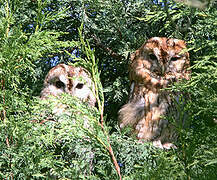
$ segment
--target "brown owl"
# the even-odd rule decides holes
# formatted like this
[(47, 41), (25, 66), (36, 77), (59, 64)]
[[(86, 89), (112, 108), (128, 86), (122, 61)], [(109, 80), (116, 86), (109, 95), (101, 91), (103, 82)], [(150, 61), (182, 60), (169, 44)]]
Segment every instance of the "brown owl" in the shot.
[[(70, 65), (60, 64), (55, 67), (54, 67), (50, 70), (45, 78), (44, 83), (44, 87), (41, 92), (41, 99), (47, 99), (50, 95), (55, 96), (57, 96), (63, 93), (66, 93), (78, 98), (86, 102), (91, 106), (95, 106), (96, 100), (94, 93), (95, 91), (94, 85), (92, 80), (91, 79), (90, 74), (88, 71), (81, 67), (74, 67)], [(65, 109), (64, 105), (59, 105), (59, 103), (53, 113), (56, 114), (61, 114)]]
[(164, 38), (166, 37), (153, 37), (143, 44), (136, 52), (131, 55), (131, 61), (129, 69), (129, 76), (131, 84), (129, 102), (120, 109), (119, 113), (120, 127), (131, 126), (136, 134), (139, 140), (149, 141), (153, 141), (154, 145), (163, 148), (170, 148), (174, 144), (170, 143), (176, 140), (176, 136), (174, 132), (175, 126), (169, 123), (165, 116), (169, 115), (173, 116), (177, 124), (183, 126), (186, 117), (177, 110), (177, 106), (181, 107), (183, 104), (182, 92), (172, 92), (165, 89), (174, 82), (177, 82), (184, 79), (188, 80), (190, 77), (190, 70), (188, 69), (190, 65), (189, 55), (186, 51), (186, 46), (183, 40)]

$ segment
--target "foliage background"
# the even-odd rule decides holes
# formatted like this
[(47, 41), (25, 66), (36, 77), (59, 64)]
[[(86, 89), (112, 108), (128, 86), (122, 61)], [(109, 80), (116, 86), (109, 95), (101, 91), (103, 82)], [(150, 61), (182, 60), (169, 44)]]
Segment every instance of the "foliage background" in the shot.
[[(29, 0), (23, 1), (15, 0), (11, 1), (1, 0), (0, 5), (0, 115), (0, 175), (1, 179), (107, 179), (119, 179), (108, 149), (110, 143), (120, 168), (123, 179), (217, 179), (217, 124), (217, 71), (217, 3), (209, 0), (205, 8), (199, 9), (175, 2), (164, 0), (145, 1), (125, 0), (116, 1), (110, 0), (44, 0)], [(132, 137), (128, 137), (118, 129), (117, 113), (121, 106), (127, 102), (129, 85), (128, 78), (128, 67), (129, 55), (143, 44), (145, 40), (155, 36), (163, 36), (184, 39), (188, 44), (192, 68), (192, 77), (189, 82), (178, 84), (172, 88), (190, 93), (191, 97), (186, 107), (190, 114), (190, 128), (180, 131), (180, 140), (178, 144), (178, 150), (164, 151), (154, 148), (149, 144), (140, 144)], [(85, 105), (70, 97), (63, 97), (62, 101), (72, 108), (73, 112), (83, 111), (78, 115), (55, 117), (60, 120), (64, 119), (64, 123), (57, 123), (47, 122), (46, 126), (34, 121), (39, 122), (51, 114), (52, 102), (42, 102), (37, 99), (43, 84), (43, 79), (50, 68), (60, 62), (80, 64), (90, 69), (98, 87), (103, 86), (104, 97), (102, 93), (102, 88), (99, 88), (99, 101), (100, 107), (91, 110)], [(92, 127), (89, 131), (82, 127), (82, 121), (84, 116), (92, 120)], [(78, 30), (83, 21), (83, 35), (85, 44), (81, 42)], [(101, 113), (104, 118), (104, 130), (98, 125)], [(76, 120), (76, 125), (70, 120)], [(106, 140), (108, 133), (110, 141)], [(90, 47), (85, 41), (88, 40)]]

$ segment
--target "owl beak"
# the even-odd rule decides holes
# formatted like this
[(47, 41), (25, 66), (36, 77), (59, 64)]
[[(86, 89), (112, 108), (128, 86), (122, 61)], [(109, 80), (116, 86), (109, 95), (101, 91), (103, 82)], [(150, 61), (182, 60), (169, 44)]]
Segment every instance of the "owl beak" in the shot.
[(165, 75), (166, 68), (163, 64), (161, 71), (163, 75), (164, 73)]

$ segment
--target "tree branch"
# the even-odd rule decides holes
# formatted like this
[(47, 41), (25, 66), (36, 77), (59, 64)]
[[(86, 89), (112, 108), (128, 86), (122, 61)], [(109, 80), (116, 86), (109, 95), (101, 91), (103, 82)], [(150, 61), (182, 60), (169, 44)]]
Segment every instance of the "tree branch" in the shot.
[(94, 34), (93, 33), (93, 38), (96, 44), (96, 45), (104, 50), (115, 59), (119, 61), (120, 61), (125, 58), (125, 57), (115, 52), (110, 48), (103, 44), (99, 38)]

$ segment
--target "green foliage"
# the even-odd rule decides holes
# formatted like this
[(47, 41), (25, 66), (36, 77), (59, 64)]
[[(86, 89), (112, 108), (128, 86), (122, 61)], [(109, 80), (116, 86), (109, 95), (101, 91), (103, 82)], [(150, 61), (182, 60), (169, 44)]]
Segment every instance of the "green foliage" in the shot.
[[(104, 0), (61, 1), (45, 0), (9, 1), (3, 0), (0, 3), (0, 135), (0, 179), (119, 179), (109, 148), (110, 146), (119, 165), (121, 173), (123, 179), (217, 179), (217, 155), (217, 127), (216, 123), (217, 119), (217, 59), (216, 55), (217, 49), (217, 17), (216, 2), (211, 1), (201, 10), (171, 1), (146, 1), (124, 0), (120, 1)], [(127, 71), (129, 54), (141, 46), (144, 41), (152, 36), (165, 36), (183, 39), (187, 41), (190, 55), (192, 76), (190, 81), (177, 83), (172, 88), (183, 92), (189, 95), (189, 99), (185, 109), (189, 114), (190, 127), (180, 131), (180, 135), (176, 150), (164, 151), (154, 148), (148, 143), (139, 143), (132, 137), (127, 137), (125, 132), (120, 132), (117, 121), (117, 112), (127, 99), (129, 86)], [(92, 108), (76, 99), (64, 94), (61, 98), (52, 98), (43, 102), (37, 98), (41, 89), (43, 79), (49, 68), (55, 64), (55, 57), (60, 62), (83, 66), (90, 71), (96, 87), (97, 108)], [(52, 109), (58, 105), (64, 105), (68, 107), (66, 112), (61, 115), (54, 115)], [(89, 120), (89, 127), (84, 126), (85, 120)], [(73, 53), (76, 49), (78, 54)], [(104, 128), (100, 127), (102, 122)]]

